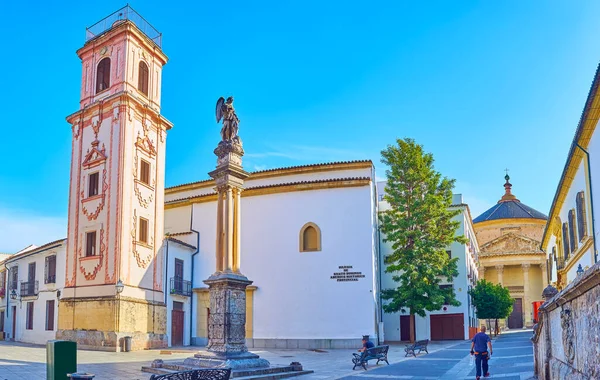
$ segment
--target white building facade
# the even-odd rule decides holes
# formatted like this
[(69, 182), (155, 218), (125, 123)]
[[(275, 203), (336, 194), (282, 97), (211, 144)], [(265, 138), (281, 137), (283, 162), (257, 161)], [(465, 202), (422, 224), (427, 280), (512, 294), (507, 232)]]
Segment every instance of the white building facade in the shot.
[(55, 339), (58, 319), (58, 301), (60, 292), (64, 285), (64, 273), (66, 245), (66, 238), (43, 245), (44, 246), (33, 248), (14, 254), (0, 263), (4, 270), (0, 276), (3, 281), (0, 290), (0, 317), (0, 330), (4, 332), (5, 339), (21, 342), (39, 344), (45, 344), (49, 340)]
[[(477, 263), (479, 249), (472, 224), (472, 220), (468, 205), (463, 203), (462, 194), (454, 194), (452, 209), (458, 209), (462, 211), (453, 219), (460, 223), (455, 235), (466, 237), (470, 241), (466, 244), (452, 243), (447, 252), (451, 258), (457, 258), (458, 275), (451, 283), (443, 282), (441, 286), (453, 286), (456, 298), (462, 304), (458, 306), (444, 305), (442, 309), (434, 312), (427, 312), (425, 317), (415, 316), (415, 336), (417, 340), (459, 340), (468, 339), (474, 335), (478, 325), (478, 320), (468, 292), (476, 283), (478, 279)], [(410, 340), (410, 316), (406, 313), (383, 313), (383, 335), (386, 342), (406, 341)], [(385, 272), (385, 264), (381, 265), (381, 289), (395, 288), (399, 285), (392, 280), (392, 274)], [(378, 182), (379, 200), (379, 212), (389, 209), (389, 204), (382, 198), (385, 191), (385, 182)], [(384, 242), (384, 236), (382, 235), (379, 261), (384, 264), (384, 258), (392, 252), (391, 242)]]
[[(378, 322), (378, 298), (376, 214), (377, 204), (373, 165), (369, 160), (285, 168), (252, 173), (245, 184), (246, 190), (242, 193), (240, 270), (254, 283), (247, 290), (246, 334), (249, 347), (312, 348), (357, 347), (363, 335), (377, 336)], [(190, 263), (184, 262), (184, 267), (193, 265), (193, 287), (191, 328), (184, 326), (183, 331), (191, 331), (191, 344), (206, 345), (208, 333), (208, 287), (202, 282), (215, 271), (216, 203), (212, 180), (166, 189), (165, 230), (184, 244), (169, 243), (169, 257), (194, 258)], [(179, 331), (170, 315), (169, 329)]]
[(598, 120), (595, 109), (596, 105), (600, 99), (599, 89), (600, 81), (600, 73), (597, 72), (587, 99), (584, 110), (575, 133), (550, 211), (547, 226), (542, 239), (542, 249), (547, 253), (548, 282), (562, 289), (598, 261), (597, 240), (599, 232), (594, 217), (600, 214), (600, 135), (597, 131)]

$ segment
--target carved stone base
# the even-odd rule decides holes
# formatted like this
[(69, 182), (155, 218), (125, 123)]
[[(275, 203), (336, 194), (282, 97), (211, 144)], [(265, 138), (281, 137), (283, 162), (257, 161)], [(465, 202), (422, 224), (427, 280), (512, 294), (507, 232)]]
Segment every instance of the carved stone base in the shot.
[(246, 353), (247, 349), (245, 337), (246, 309), (246, 287), (253, 282), (241, 274), (230, 272), (214, 273), (209, 279), (203, 281), (209, 286), (210, 302), (209, 333), (208, 351), (229, 357), (228, 355)]

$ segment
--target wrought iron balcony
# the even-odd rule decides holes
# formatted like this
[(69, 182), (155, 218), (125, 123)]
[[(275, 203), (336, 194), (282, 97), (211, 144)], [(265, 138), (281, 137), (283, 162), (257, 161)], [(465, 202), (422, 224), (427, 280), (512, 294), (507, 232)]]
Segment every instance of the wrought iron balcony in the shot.
[(125, 20), (131, 21), (136, 27), (158, 46), (161, 47), (162, 39), (162, 35), (136, 11), (131, 6), (127, 5), (111, 14), (90, 27), (86, 28), (86, 42), (102, 34)]
[(183, 278), (173, 277), (170, 280), (170, 293), (173, 294), (190, 297), (192, 293), (191, 286), (191, 282), (181, 279)]
[(37, 281), (21, 282), (20, 292), (20, 296), (23, 297), (37, 296), (39, 292), (38, 289), (38, 281), (36, 280)]
[(52, 284), (56, 283), (56, 275), (54, 274), (50, 275), (46, 275), (45, 280), (44, 278), (44, 283), (47, 284)]

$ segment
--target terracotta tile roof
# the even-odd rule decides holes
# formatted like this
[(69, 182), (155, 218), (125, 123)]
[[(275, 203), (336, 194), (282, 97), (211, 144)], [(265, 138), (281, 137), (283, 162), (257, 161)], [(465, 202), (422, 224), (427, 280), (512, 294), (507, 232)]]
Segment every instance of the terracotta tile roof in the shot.
[(176, 236), (180, 236), (189, 235), (193, 233), (194, 232), (188, 231), (186, 232), (182, 232), (170, 233), (169, 236), (171, 237)]
[[(368, 163), (372, 164), (372, 160), (353, 160), (349, 161), (339, 161), (324, 163), (311, 164), (292, 166), (277, 168), (268, 169), (251, 172), (249, 172), (250, 175), (247, 180), (251, 180), (253, 175), (273, 172), (286, 170), (290, 170), (306, 168), (317, 168), (325, 166), (340, 165), (349, 164), (364, 163)], [(165, 188), (165, 190), (171, 190), (190, 185), (195, 185), (204, 183), (208, 183), (214, 181), (213, 179), (206, 179), (204, 180), (196, 181), (177, 185)]]
[(170, 241), (172, 241), (179, 244), (184, 246), (195, 250), (196, 248), (196, 247), (192, 245), (177, 239), (171, 237), (167, 239)]
[[(282, 183), (267, 185), (247, 187), (244, 191), (264, 189), (289, 186), (309, 185), (322, 183), (335, 182), (340, 182), (361, 180), (365, 180), (369, 181), (372, 179), (368, 177), (349, 177), (347, 178), (327, 179), (308, 181), (302, 181), (286, 183)], [(213, 196), (215, 196), (218, 194), (215, 192), (199, 195), (176, 199), (169, 201), (165, 202), (165, 204), (170, 204), (192, 199), (196, 199)]]
[(65, 238), (61, 239), (59, 239), (42, 245), (34, 249), (29, 250), (24, 252), (13, 255), (9, 258), (5, 262), (13, 261), (20, 258), (24, 256), (33, 254), (48, 248), (54, 245), (57, 245), (65, 243), (68, 240)]

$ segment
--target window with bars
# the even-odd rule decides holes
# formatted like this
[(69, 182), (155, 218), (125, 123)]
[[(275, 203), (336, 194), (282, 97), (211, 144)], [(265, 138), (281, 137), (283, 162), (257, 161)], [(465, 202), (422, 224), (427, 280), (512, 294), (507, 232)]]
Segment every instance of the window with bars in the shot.
[(48, 331), (53, 331), (54, 329), (55, 305), (55, 301), (53, 300), (50, 300), (46, 301), (46, 321), (45, 330)]
[(108, 57), (101, 60), (97, 67), (96, 84), (96, 94), (106, 90), (110, 87), (110, 69), (111, 63)]
[(139, 234), (138, 241), (148, 244), (148, 220), (140, 217), (139, 220)]
[(138, 90), (144, 94), (144, 95), (148, 96), (149, 74), (149, 70), (147, 65), (142, 61), (141, 60), (139, 64), (138, 83)]
[(577, 194), (576, 198), (577, 220), (578, 234), (580, 243), (587, 235), (587, 227), (586, 212), (584, 192), (582, 191)]
[(142, 159), (140, 162), (140, 181), (144, 183), (145, 184), (150, 185), (150, 163)]
[(89, 175), (88, 180), (88, 197), (91, 197), (99, 194), (99, 173), (97, 172)]
[(563, 247), (564, 259), (567, 260), (569, 256), (570, 250), (569, 246), (570, 246), (569, 242), (569, 238), (568, 223), (563, 223), (562, 228), (562, 241)]
[(16, 266), (10, 269), (10, 290), (16, 290), (18, 286), (18, 267)]
[(576, 230), (575, 211), (574, 209), (570, 209), (568, 213), (569, 233), (570, 253), (571, 253), (577, 250), (578, 246), (577, 244), (578, 240), (576, 237)]
[(26, 323), (26, 329), (29, 330), (33, 330), (34, 307), (34, 302), (27, 302), (27, 306)]
[(44, 282), (47, 284), (51, 284), (56, 282), (56, 255), (51, 255), (53, 256), (47, 256), (45, 259), (45, 271)]
[(93, 232), (87, 232), (86, 235), (86, 257), (88, 257), (96, 255), (96, 231), (91, 231)]

